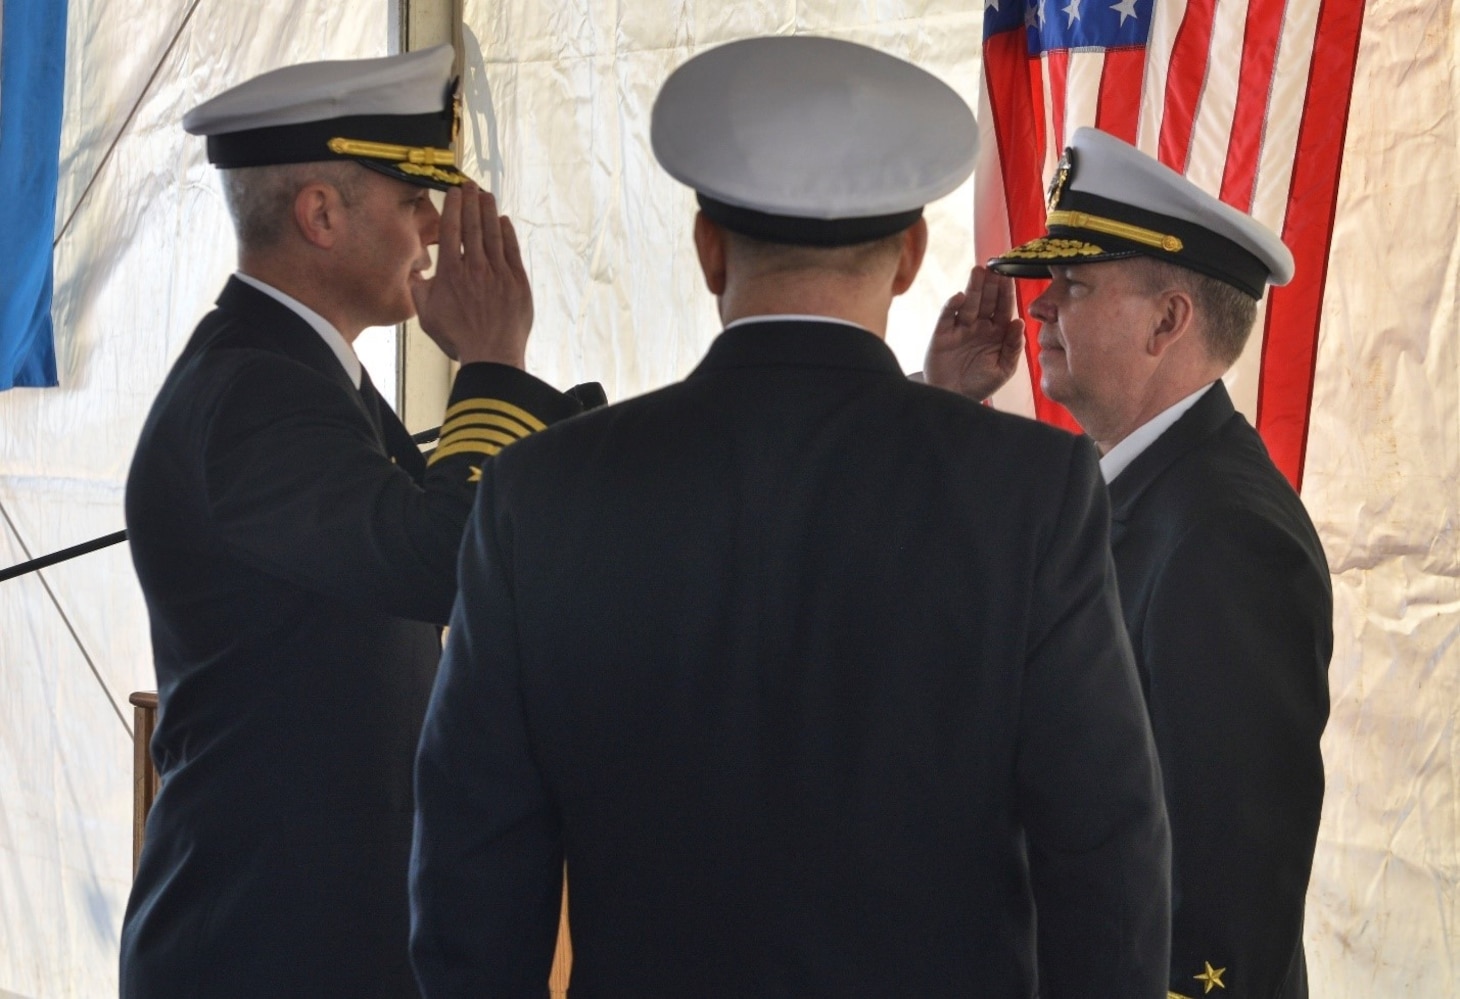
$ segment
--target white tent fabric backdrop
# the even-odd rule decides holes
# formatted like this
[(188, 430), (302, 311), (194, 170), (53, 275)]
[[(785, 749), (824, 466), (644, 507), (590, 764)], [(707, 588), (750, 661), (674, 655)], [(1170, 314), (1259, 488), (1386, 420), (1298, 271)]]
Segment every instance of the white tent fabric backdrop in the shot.
[[(1369, 0), (1349, 128), (1319, 357), (1304, 495), (1328, 550), (1336, 596), (1333, 713), (1325, 743), (1329, 787), (1309, 903), (1307, 941), (1315, 997), (1450, 996), (1460, 989), (1457, 887), (1460, 883), (1460, 753), (1455, 726), (1460, 694), (1460, 362), (1456, 330), (1460, 245), (1460, 141), (1454, 0)], [(0, 392), (0, 567), (120, 529), (123, 482), (136, 434), (165, 371), (233, 265), (232, 234), (202, 142), (180, 132), (183, 110), (260, 70), (300, 60), (384, 54), (387, 45), (386, 0), (209, 3), (71, 0), (54, 305), (61, 388)], [(663, 76), (698, 49), (749, 34), (803, 32), (853, 38), (918, 61), (977, 104), (981, 11), (960, 0), (759, 0), (753, 3), (467, 0), (465, 167), (495, 188), (523, 236), (538, 312), (528, 365), (559, 386), (596, 377), (619, 400), (685, 375), (718, 329), (694, 263), (689, 233), (693, 197), (658, 170), (647, 143), (649, 106)], [(130, 691), (153, 688), (146, 615), (124, 545), (0, 585), (0, 996), (97, 997), (115, 993), (115, 952), (130, 876)], [(917, 369), (930, 320), (972, 263), (972, 190), (966, 186), (928, 211), (934, 240), (923, 276), (894, 310), (889, 339), (906, 368)], [(1022, 407), (1013, 390), (999, 404)]]

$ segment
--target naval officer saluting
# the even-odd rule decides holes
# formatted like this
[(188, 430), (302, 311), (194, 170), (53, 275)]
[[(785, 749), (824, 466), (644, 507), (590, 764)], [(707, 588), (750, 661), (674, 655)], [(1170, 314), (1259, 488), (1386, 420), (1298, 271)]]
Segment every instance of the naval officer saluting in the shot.
[[(451, 51), (445, 47), (395, 57), (291, 66), (245, 82), (189, 112), (184, 127), (206, 137), (238, 232), (239, 268), (166, 377), (141, 434), (126, 487), (127, 529), (151, 624), (161, 712), (151, 750), (162, 779), (124, 922), (121, 946), (121, 995), (128, 997), (404, 997), (416, 994), (408, 959), (407, 860), (411, 831), (413, 749), (439, 656), (438, 628), (450, 611), (459, 538), (484, 465), (505, 445), (581, 408), (578, 402), (520, 370), (532, 316), (531, 295), (512, 226), (452, 165)], [(418, 312), (423, 328), (460, 363), (439, 445), (427, 462), (365, 376), (349, 344), (366, 326), (399, 323)], [(430, 278), (428, 247), (440, 241), (439, 264)], [(431, 202), (431, 189), (447, 191), (442, 215)]]
[(970, 109), (944, 84), (911, 64), (857, 44), (809, 36), (738, 41), (693, 57), (666, 81), (653, 110), (652, 145), (664, 169), (699, 193), (695, 247), (726, 327), (685, 382), (551, 428), (515, 446), (488, 467), (463, 549), (460, 598), (418, 752), (419, 817), (412, 866), (413, 956), (426, 997), (540, 997), (552, 956), (566, 859), (576, 996), (812, 997), (965, 996), (1163, 996), (1166, 970), (1168, 837), (1152, 740), (1121, 621), (1108, 551), (1106, 498), (1090, 442), (907, 380), (883, 339), (891, 301), (915, 280), (927, 241), (923, 204), (954, 191), (973, 169), (976, 128)]
[[(1294, 258), (1274, 232), (1123, 141), (1089, 128), (1077, 130), (1052, 183), (1047, 234), (989, 261), (994, 272), (1051, 281), (1028, 311), (1039, 320), (1043, 390), (1070, 410), (1099, 448), (1112, 503), (1112, 544), (1123, 613), (1136, 657), (1159, 751), (1173, 842), (1171, 997), (1230, 995), (1302, 999), (1308, 995), (1302, 920), (1325, 786), (1320, 742), (1329, 711), (1327, 671), (1333, 643), (1331, 583), (1322, 544), (1298, 496), (1273, 464), (1256, 432), (1234, 408), (1220, 378), (1243, 352), (1266, 286), (1288, 283)], [(957, 363), (944, 363), (928, 379), (952, 389)], [(972, 394), (983, 398), (997, 386), (985, 383)]]

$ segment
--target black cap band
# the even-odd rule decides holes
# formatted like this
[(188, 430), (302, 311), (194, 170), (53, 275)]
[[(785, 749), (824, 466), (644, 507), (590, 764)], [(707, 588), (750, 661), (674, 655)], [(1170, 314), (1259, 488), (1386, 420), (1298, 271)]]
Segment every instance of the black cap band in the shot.
[[(1094, 218), (1090, 226), (1051, 224), (1046, 236), (1010, 250), (990, 260), (991, 269), (1012, 277), (1047, 277), (1050, 266), (1073, 265), (1144, 256), (1173, 263), (1228, 284), (1256, 299), (1262, 299), (1270, 271), (1260, 259), (1238, 244), (1197, 224), (1066, 187), (1060, 195), (1057, 208), (1060, 218), (1079, 212)], [(1110, 221), (1177, 238), (1180, 249), (1170, 250), (1140, 240), (1125, 238), (1099, 227), (1101, 221)]]
[(696, 194), (699, 205), (706, 216), (726, 229), (754, 239), (770, 243), (828, 248), (868, 242), (898, 233), (913, 225), (923, 214), (922, 207), (902, 213), (842, 219), (817, 219), (771, 214), (729, 205), (703, 194)]
[(363, 155), (335, 152), (328, 144), (334, 139), (347, 139), (359, 143), (380, 143), (393, 146), (449, 149), (452, 138), (452, 119), (450, 110), (412, 115), (371, 115), (349, 116), (298, 124), (264, 127), (207, 136), (208, 161), (221, 169), (227, 169), (327, 161), (352, 161), (403, 182), (445, 191), (461, 183), (464, 177), (451, 165), (418, 165)]
[(291, 125), (274, 126), (207, 136), (207, 151), (209, 162), (222, 169), (355, 158), (336, 154), (328, 148), (329, 140), (337, 137), (407, 146), (449, 148), (451, 141), (451, 120), (449, 112), (432, 112), (418, 115), (373, 115), (351, 116)]

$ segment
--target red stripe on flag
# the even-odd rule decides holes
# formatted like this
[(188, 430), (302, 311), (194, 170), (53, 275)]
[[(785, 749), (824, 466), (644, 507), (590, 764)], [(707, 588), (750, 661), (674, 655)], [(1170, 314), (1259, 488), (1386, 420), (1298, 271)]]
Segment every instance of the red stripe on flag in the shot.
[(1159, 161), (1183, 174), (1187, 168), (1193, 127), (1198, 104), (1206, 78), (1217, 0), (1190, 0), (1177, 33), (1170, 61), (1158, 149)]
[(1308, 432), (1319, 325), (1339, 182), (1339, 176), (1364, 9), (1363, 0), (1326, 0), (1319, 9), (1306, 101), (1301, 122), (1282, 237), (1296, 258), (1296, 279), (1288, 286), (1273, 289), (1268, 310), (1258, 393), (1257, 426), (1276, 465), (1296, 488), (1301, 487)]
[[(1043, 94), (1040, 61), (1028, 55), (1025, 32), (1012, 30), (991, 36), (984, 45), (984, 72), (1009, 219), (1010, 236), (1015, 245), (1044, 235), (1045, 225), (1042, 175), (1047, 137), (1044, 133)], [(1016, 281), (1019, 310), (1026, 323), (1026, 351), (1036, 418), (1078, 432), (1078, 425), (1064, 408), (1046, 398), (1040, 387), (1037, 339), (1039, 324), (1028, 317), (1028, 303), (1041, 292), (1045, 282)]]
[(1047, 52), (1044, 57), (1047, 62), (1050, 90), (1048, 99), (1052, 117), (1052, 126), (1054, 134), (1051, 140), (1058, 147), (1062, 147), (1066, 140), (1065, 125), (1067, 84), (1069, 64), (1069, 52), (1064, 49)]
[(1044, 157), (1042, 97), (1037, 60), (1029, 58), (1024, 31), (1010, 31), (994, 35), (985, 42), (984, 69), (999, 156), (1000, 170), (1008, 204), (1011, 239), (1017, 244), (1043, 235), (1045, 218), (1041, 179)]
[(1146, 56), (1145, 48), (1107, 51), (1102, 69), (1095, 124), (1096, 128), (1134, 145), (1137, 139), (1143, 78)]
[(1225, 167), (1219, 197), (1225, 202), (1245, 212), (1251, 212), (1270, 99), (1272, 80), (1285, 9), (1283, 0), (1253, 0), (1248, 7), (1235, 107)]
[(1037, 154), (1033, 161), (1036, 174), (1034, 178), (1036, 188), (1042, 188), (1042, 181), (1038, 173), (1042, 170), (1043, 155), (1051, 140), (1047, 134), (1047, 121), (1043, 113), (1044, 103), (1044, 84), (1040, 59), (1026, 56), (1016, 72), (1026, 78), (1029, 97), (1030, 124), (1033, 130), (1034, 142), (1027, 148)]

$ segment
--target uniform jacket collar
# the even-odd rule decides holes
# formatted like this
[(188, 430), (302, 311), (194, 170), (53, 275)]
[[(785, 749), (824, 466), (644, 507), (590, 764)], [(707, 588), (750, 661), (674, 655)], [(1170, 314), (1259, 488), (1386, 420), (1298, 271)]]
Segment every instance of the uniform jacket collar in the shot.
[(1140, 497), (1168, 468), (1184, 455), (1217, 433), (1236, 413), (1223, 383), (1219, 379), (1190, 409), (1127, 466), (1108, 486), (1112, 507), (1112, 520), (1122, 522), (1128, 519)]
[(365, 392), (376, 393), (365, 374), (361, 389), (357, 388), (335, 354), (308, 322), (281, 302), (231, 276), (215, 303), (221, 312), (239, 320), (252, 338), (250, 346), (282, 354), (316, 371), (338, 385), (356, 404), (361, 414), (375, 429), (383, 449), (392, 450), (379, 413), (373, 413), (364, 396)]
[(307, 321), (282, 303), (234, 277), (230, 277), (216, 303), (219, 309), (246, 322), (256, 336), (256, 347), (284, 354), (339, 381), (353, 390), (353, 383), (333, 352)]
[(869, 331), (840, 323), (793, 320), (772, 320), (738, 325), (719, 334), (691, 377), (727, 369), (790, 366), (852, 369), (884, 373), (897, 378), (904, 377), (895, 355), (882, 339)]

